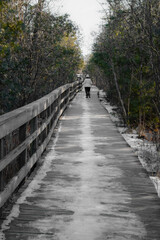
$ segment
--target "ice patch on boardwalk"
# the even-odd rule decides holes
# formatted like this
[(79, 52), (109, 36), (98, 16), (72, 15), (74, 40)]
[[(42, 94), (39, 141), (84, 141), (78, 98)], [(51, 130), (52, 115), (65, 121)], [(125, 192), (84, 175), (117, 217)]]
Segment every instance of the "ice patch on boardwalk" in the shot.
[[(89, 104), (85, 101), (82, 100), (83, 114), (77, 118), (74, 116), (67, 116), (61, 119), (70, 121), (73, 120), (78, 122), (81, 132), (77, 137), (77, 141), (76, 142), (82, 150), (78, 152), (66, 152), (66, 154), (59, 152), (59, 146), (54, 146), (56, 156), (59, 162), (54, 164), (54, 171), (59, 173), (62, 177), (59, 181), (55, 179), (54, 184), (46, 183), (45, 190), (56, 194), (57, 201), (49, 202), (49, 209), (54, 209), (54, 205), (67, 211), (72, 210), (73, 214), (69, 215), (64, 218), (64, 216), (49, 216), (42, 220), (38, 220), (32, 223), (33, 226), (41, 232), (50, 232), (53, 227), (58, 230), (54, 234), (54, 239), (61, 240), (90, 240), (106, 238), (115, 239), (113, 240), (127, 239), (133, 235), (137, 237), (143, 237), (146, 233), (143, 225), (135, 214), (126, 209), (123, 204), (127, 203), (131, 201), (131, 197), (127, 192), (124, 186), (120, 183), (115, 183), (114, 179), (122, 176), (123, 172), (118, 168), (114, 166), (105, 166), (107, 159), (111, 160), (115, 159), (115, 156), (111, 154), (104, 155), (95, 152), (97, 143), (101, 144), (109, 139), (109, 137), (97, 137), (93, 135), (91, 127), (91, 119), (93, 120), (96, 116), (91, 116)], [(71, 177), (75, 178), (74, 182), (65, 183), (61, 180), (66, 173)], [(73, 143), (74, 135), (69, 137), (66, 136), (66, 143), (69, 148)], [(48, 202), (42, 200), (35, 205), (43, 207), (48, 206)], [(68, 127), (62, 127), (62, 134), (68, 131), (70, 132)], [(120, 236), (114, 235), (116, 225), (116, 232), (119, 232)], [(34, 237), (29, 240), (35, 240), (38, 238)], [(101, 171), (98, 171), (98, 167), (100, 167)], [(120, 193), (124, 190), (123, 194)]]

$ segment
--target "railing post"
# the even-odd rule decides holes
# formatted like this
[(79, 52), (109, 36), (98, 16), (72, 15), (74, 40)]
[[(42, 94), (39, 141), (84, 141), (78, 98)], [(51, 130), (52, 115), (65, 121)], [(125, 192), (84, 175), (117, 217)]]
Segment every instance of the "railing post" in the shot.
[(2, 159), (4, 155), (4, 148), (3, 143), (3, 139), (1, 139), (0, 142), (0, 159)]
[[(27, 127), (27, 123), (23, 125), (19, 128), (19, 143), (23, 143), (21, 142), (25, 141), (26, 137)], [(27, 148), (26, 148), (22, 155), (20, 159), (20, 161), (23, 161), (24, 163), (24, 165), (27, 161), (27, 157), (28, 159), (27, 154)]]
[[(35, 132), (38, 128), (38, 116), (36, 116), (35, 119), (35, 126), (34, 124)], [(35, 140), (36, 148), (37, 150), (38, 148), (38, 138), (37, 136)]]
[[(2, 159), (4, 155), (4, 145), (3, 147), (4, 143), (3, 145), (3, 139), (1, 139), (0, 142), (0, 159)], [(0, 192), (2, 190), (4, 186), (2, 185), (4, 185), (3, 178), (3, 171), (1, 171), (0, 174)]]

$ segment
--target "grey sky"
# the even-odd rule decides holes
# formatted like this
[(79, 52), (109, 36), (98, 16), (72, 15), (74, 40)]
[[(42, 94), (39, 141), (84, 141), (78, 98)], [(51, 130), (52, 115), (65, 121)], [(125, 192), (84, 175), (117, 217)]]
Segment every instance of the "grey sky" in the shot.
[(93, 43), (93, 40), (97, 32), (98, 32), (99, 26), (102, 22), (102, 16), (103, 16), (102, 12), (102, 8), (98, 2), (97, 0), (58, 0), (56, 4), (58, 9), (60, 13), (66, 13), (70, 15), (70, 19), (76, 23), (78, 25), (83, 36), (83, 40), (82, 49), (83, 55), (88, 55), (91, 51), (91, 47)]

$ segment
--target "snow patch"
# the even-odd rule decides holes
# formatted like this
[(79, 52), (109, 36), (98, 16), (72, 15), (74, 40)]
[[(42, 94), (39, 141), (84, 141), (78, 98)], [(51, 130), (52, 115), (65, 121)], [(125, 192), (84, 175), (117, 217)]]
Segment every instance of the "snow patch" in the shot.
[(153, 183), (158, 194), (158, 197), (160, 197), (160, 178), (156, 177), (150, 176), (150, 178)]

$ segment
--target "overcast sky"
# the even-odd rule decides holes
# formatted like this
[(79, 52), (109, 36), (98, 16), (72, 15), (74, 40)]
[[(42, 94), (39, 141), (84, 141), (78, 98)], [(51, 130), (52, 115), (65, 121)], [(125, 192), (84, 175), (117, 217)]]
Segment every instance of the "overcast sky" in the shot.
[(93, 43), (93, 40), (95, 36), (95, 32), (97, 33), (102, 22), (103, 13), (102, 12), (102, 8), (100, 4), (99, 5), (98, 0), (58, 0), (56, 4), (58, 9), (60, 13), (66, 13), (70, 15), (70, 19), (76, 23), (79, 27), (83, 37), (82, 51), (83, 55), (88, 55), (91, 51), (91, 47)]

